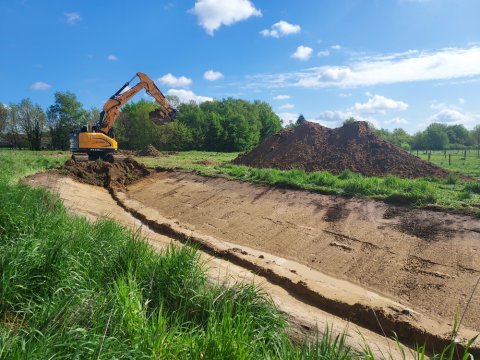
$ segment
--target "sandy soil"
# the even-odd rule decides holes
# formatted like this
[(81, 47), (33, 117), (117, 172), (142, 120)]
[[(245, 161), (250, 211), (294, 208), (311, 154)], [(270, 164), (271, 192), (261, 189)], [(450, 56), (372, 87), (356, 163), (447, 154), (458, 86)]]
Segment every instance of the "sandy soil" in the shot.
[[(449, 323), (462, 311), (475, 283), (480, 275), (480, 220), (471, 217), (418, 210), (411, 211), (370, 200), (351, 200), (302, 191), (282, 190), (217, 178), (207, 178), (186, 173), (162, 172), (129, 186), (128, 197), (137, 201), (147, 207), (155, 209), (165, 217), (174, 219), (204, 234), (233, 243), (247, 246), (298, 262), (339, 279), (344, 279), (396, 300), (434, 318), (439, 318)], [(465, 316), (463, 325), (475, 330), (480, 330), (480, 291), (474, 297)]]
[[(191, 238), (211, 255), (202, 255), (209, 264), (211, 277), (232, 281), (239, 279), (260, 281), (283, 311), (290, 315), (296, 333), (311, 334), (316, 323), (321, 331), (327, 323), (333, 324), (336, 331), (342, 331), (348, 323), (330, 314), (335, 314), (362, 326), (351, 325), (357, 334), (348, 341), (358, 348), (364, 343), (357, 331), (371, 343), (379, 344), (379, 349), (383, 354), (395, 352), (395, 345), (362, 327), (378, 333), (395, 331), (403, 341), (411, 344), (428, 338), (431, 344), (441, 344), (436, 340), (447, 339), (455, 311), (460, 313), (480, 272), (475, 266), (479, 257), (480, 229), (477, 219), (425, 211), (412, 211), (369, 200), (348, 200), (301, 191), (281, 190), (221, 179), (206, 178), (187, 173), (165, 172), (152, 175), (128, 187), (127, 193), (111, 190), (116, 203), (105, 189), (90, 186), (50, 173), (38, 174), (26, 180), (31, 184), (48, 187), (56, 191), (72, 211), (94, 217), (108, 216), (136, 229), (140, 226), (154, 247), (162, 248), (172, 240), (159, 234), (167, 234), (179, 239)], [(479, 331), (479, 293), (473, 299), (462, 326), (459, 338), (471, 338)], [(261, 276), (255, 276), (245, 268)], [(154, 232), (144, 226), (149, 225)]]

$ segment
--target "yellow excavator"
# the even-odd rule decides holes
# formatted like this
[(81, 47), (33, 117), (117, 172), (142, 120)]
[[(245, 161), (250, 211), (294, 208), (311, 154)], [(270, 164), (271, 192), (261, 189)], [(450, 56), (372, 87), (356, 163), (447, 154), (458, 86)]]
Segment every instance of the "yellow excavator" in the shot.
[[(156, 125), (164, 125), (174, 120), (177, 112), (169, 103), (165, 97), (152, 80), (144, 73), (138, 72), (113, 95), (106, 102), (100, 115), (100, 119), (94, 124), (89, 124), (72, 133), (70, 137), (70, 149), (72, 153), (72, 159), (77, 162), (83, 162), (100, 158), (110, 162), (120, 161), (124, 160), (124, 156), (118, 154), (118, 145), (114, 135), (114, 124), (120, 114), (120, 109), (124, 105), (134, 96), (143, 89), (157, 101), (161, 107), (150, 114), (150, 118)], [(137, 77), (141, 80), (134, 86), (129, 88), (130, 83)]]

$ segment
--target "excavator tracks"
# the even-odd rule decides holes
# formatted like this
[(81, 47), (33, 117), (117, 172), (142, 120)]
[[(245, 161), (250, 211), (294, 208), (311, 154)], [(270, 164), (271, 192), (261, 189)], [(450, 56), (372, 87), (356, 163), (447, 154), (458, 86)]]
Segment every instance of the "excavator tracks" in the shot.
[(89, 155), (85, 153), (76, 153), (72, 154), (72, 159), (76, 162), (88, 162), (89, 160)]

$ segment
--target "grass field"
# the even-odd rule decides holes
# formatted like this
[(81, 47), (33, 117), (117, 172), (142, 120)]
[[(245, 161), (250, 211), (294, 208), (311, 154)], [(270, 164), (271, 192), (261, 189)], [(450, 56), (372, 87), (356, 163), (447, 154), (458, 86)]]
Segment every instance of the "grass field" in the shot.
[(390, 176), (384, 178), (376, 177), (367, 177), (347, 171), (336, 176), (326, 172), (318, 172), (306, 173), (301, 170), (291, 170), (285, 171), (273, 169), (260, 169), (230, 164), (229, 162), (236, 157), (238, 153), (220, 153), (194, 152), (181, 152), (154, 158), (140, 157), (136, 159), (150, 167), (179, 168), (189, 170), (194, 170), (203, 175), (210, 176), (219, 176), (256, 183), (284, 187), (309, 190), (329, 194), (348, 196), (363, 196), (386, 201), (410, 205), (416, 207), (434, 206), (440, 208), (460, 211), (480, 216), (480, 181), (466, 182), (461, 181), (454, 175), (447, 180), (429, 179), (406, 179)]
[[(431, 151), (430, 162), (447, 169), (461, 174), (476, 178), (480, 180), (480, 159), (477, 150), (467, 150), (466, 155), (466, 158), (464, 150), (449, 150), (445, 152), (441, 151)], [(429, 157), (427, 152), (419, 152), (418, 156), (424, 160), (428, 161)], [(416, 155), (416, 151), (411, 153)], [(450, 165), (449, 162), (449, 154), (450, 156)]]

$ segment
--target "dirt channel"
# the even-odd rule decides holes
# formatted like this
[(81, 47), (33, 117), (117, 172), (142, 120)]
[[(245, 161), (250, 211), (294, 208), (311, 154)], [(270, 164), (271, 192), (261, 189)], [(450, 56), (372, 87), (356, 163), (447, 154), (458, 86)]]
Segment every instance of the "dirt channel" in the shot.
[[(473, 287), (480, 274), (480, 226), (478, 219), (457, 215), (401, 208), (370, 200), (349, 200), (302, 191), (284, 190), (215, 178), (206, 178), (189, 173), (173, 172), (156, 172), (134, 183), (115, 180), (110, 192), (118, 204), (157, 232), (181, 239), (192, 238), (206, 251), (215, 258), (223, 258), (263, 276), (278, 285), (302, 303), (327, 311), (379, 333), (395, 331), (403, 342), (413, 344), (427, 339), (438, 348), (449, 335), (454, 317), (462, 314)], [(480, 293), (473, 297), (463, 321), (460, 338), (472, 338), (480, 328)], [(107, 179), (114, 178), (115, 171), (108, 170)]]
[[(128, 197), (139, 202), (146, 207), (155, 209), (165, 217), (176, 220), (204, 234), (233, 243), (247, 246), (289, 259), (340, 279), (344, 279), (390, 297), (429, 315), (440, 318), (449, 323), (463, 311), (466, 302), (480, 274), (480, 221), (471, 217), (420, 210), (409, 210), (370, 200), (350, 200), (302, 191), (284, 190), (215, 178), (207, 178), (187, 173), (165, 172), (155, 174), (128, 187)], [(464, 326), (480, 330), (480, 293), (472, 299), (464, 320)]]

